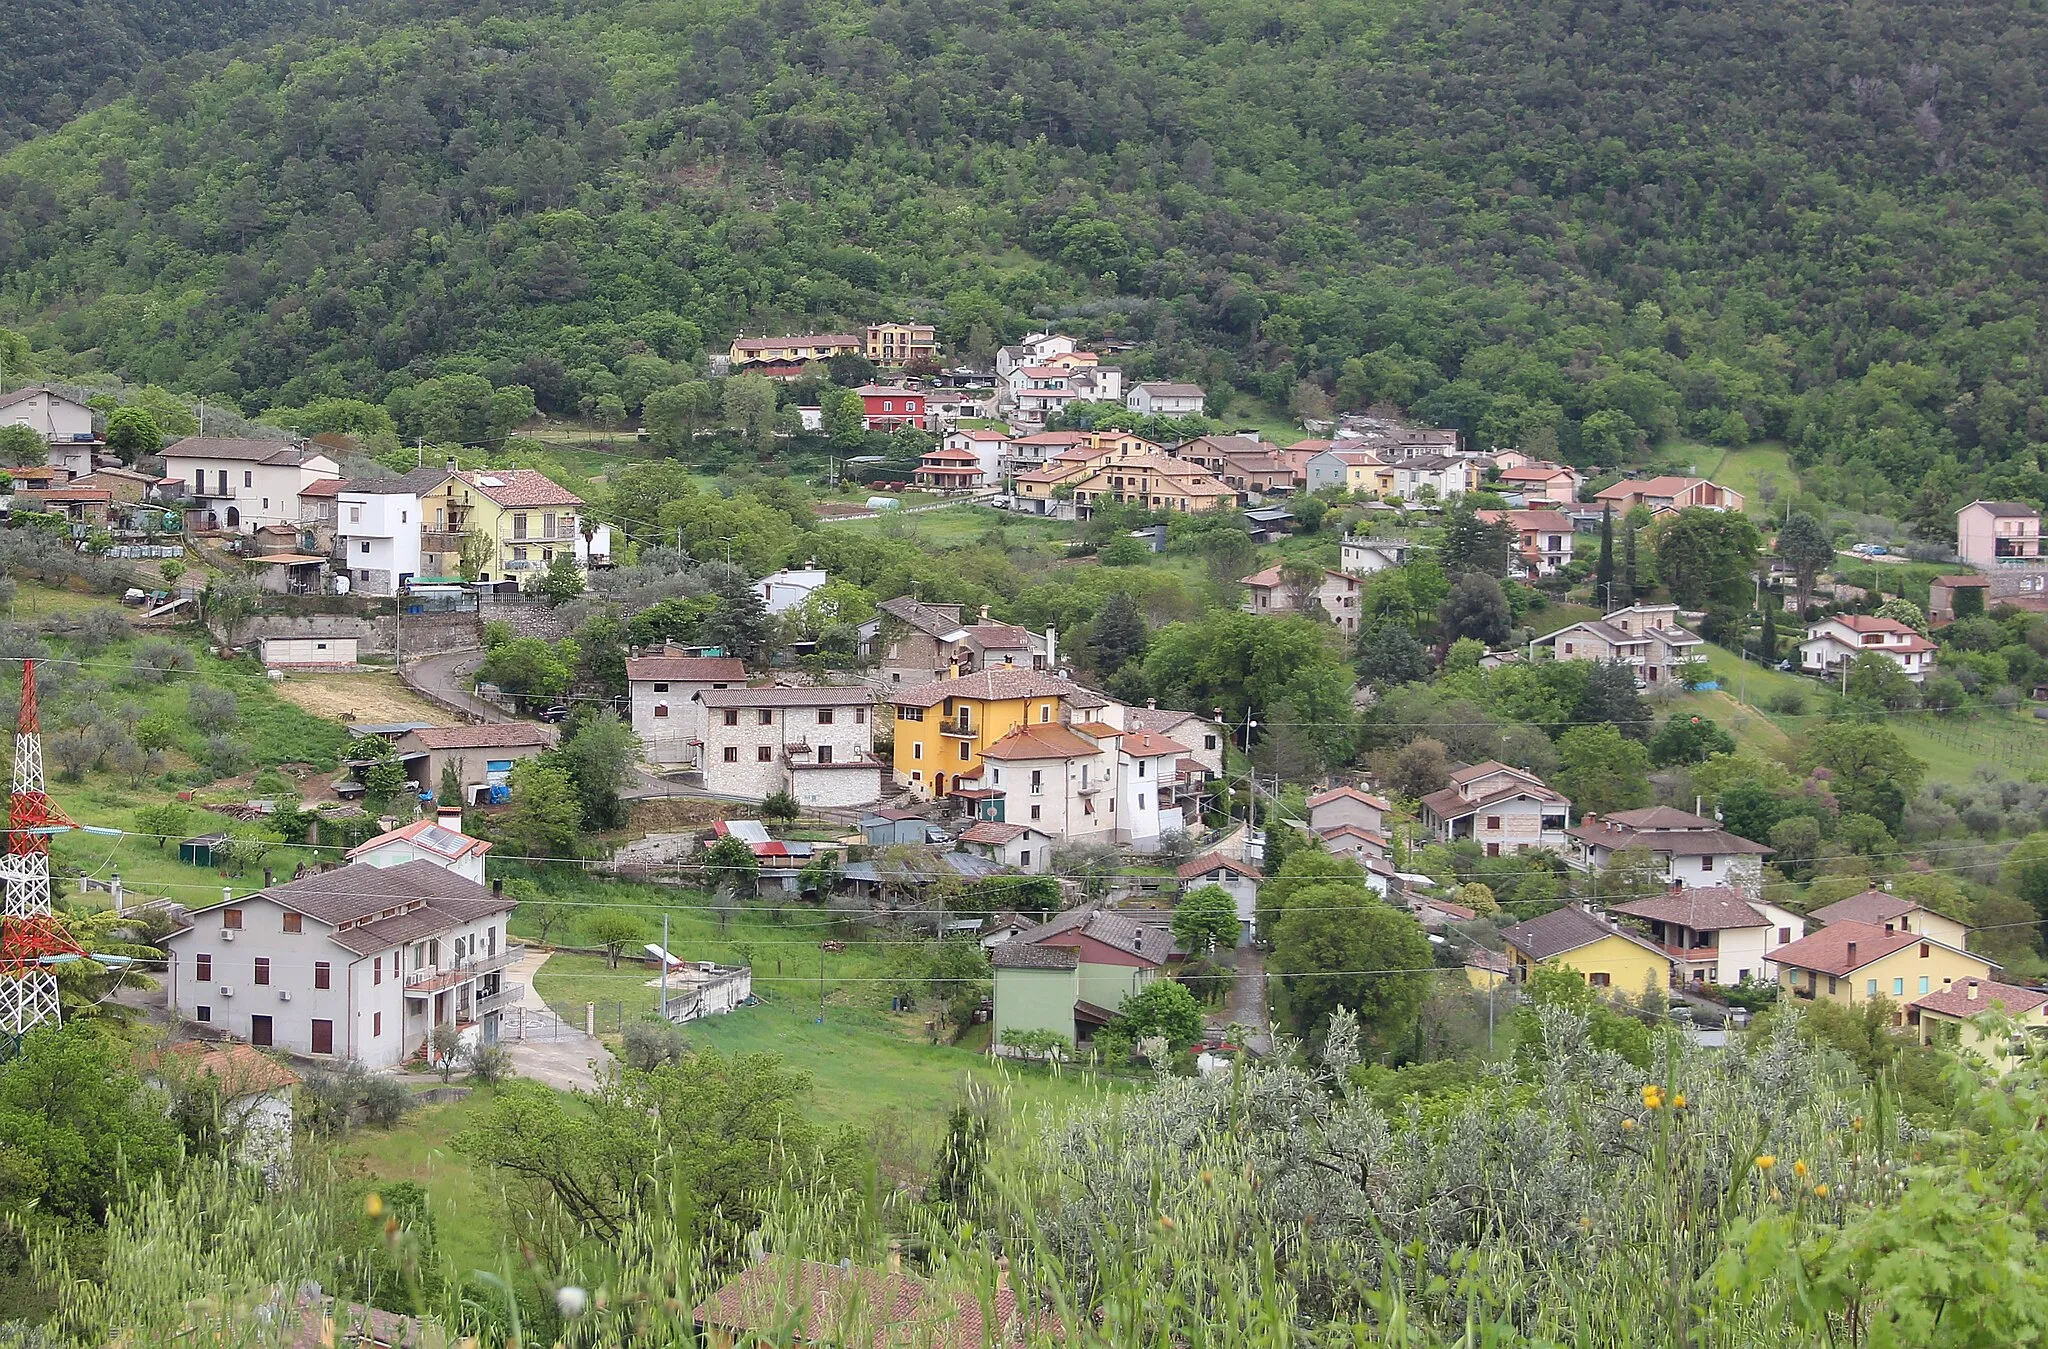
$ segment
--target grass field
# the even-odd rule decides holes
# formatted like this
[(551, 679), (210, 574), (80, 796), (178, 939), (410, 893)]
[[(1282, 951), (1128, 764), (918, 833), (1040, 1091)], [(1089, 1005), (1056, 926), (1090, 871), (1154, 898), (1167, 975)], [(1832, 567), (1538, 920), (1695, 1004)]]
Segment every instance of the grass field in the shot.
[(1696, 463), (1702, 476), (1745, 495), (1745, 514), (1761, 517), (1773, 515), (1773, 505), (1765, 500), (1767, 483), (1776, 489), (1774, 499), (1779, 504), (1798, 488), (1798, 477), (1788, 452), (1780, 442), (1762, 442), (1737, 449), (1702, 446), (1696, 447)]
[(1969, 570), (1961, 563), (1913, 562), (1875, 560), (1848, 553), (1837, 553), (1832, 573), (1835, 580), (1890, 595), (1899, 595), (1926, 609), (1929, 602), (1930, 583), (1934, 578)]
[(1028, 547), (1063, 553), (1067, 542), (1080, 536), (1079, 524), (1035, 517), (975, 504), (963, 503), (946, 508), (915, 513), (892, 512), (866, 519), (851, 520), (831, 527), (878, 533), (935, 548), (957, 547), (975, 543), (992, 534), (999, 534), (1004, 548)]
[(383, 1182), (410, 1181), (421, 1185), (430, 1195), (436, 1221), (436, 1235), (443, 1251), (460, 1269), (495, 1268), (511, 1237), (497, 1217), (501, 1203), (488, 1178), (449, 1146), (449, 1140), (469, 1123), (490, 1101), (490, 1089), (478, 1088), (462, 1101), (417, 1107), (395, 1129), (358, 1128), (337, 1146), (336, 1157), (348, 1171)]

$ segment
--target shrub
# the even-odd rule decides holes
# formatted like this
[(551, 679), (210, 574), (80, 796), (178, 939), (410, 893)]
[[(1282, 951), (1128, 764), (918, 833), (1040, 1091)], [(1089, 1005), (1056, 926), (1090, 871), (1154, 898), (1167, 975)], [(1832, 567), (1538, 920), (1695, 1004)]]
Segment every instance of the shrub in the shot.
[(188, 717), (193, 724), (206, 731), (224, 731), (235, 726), (238, 713), (238, 701), (230, 690), (211, 685), (199, 685), (191, 689), (188, 698)]
[(479, 1045), (468, 1054), (467, 1061), (470, 1080), (486, 1086), (495, 1086), (511, 1075), (512, 1067), (510, 1051), (502, 1045)]
[(1804, 693), (1797, 689), (1783, 689), (1771, 695), (1766, 705), (1770, 711), (1783, 715), (1792, 716), (1802, 715), (1806, 712), (1808, 704)]
[(689, 1051), (689, 1043), (681, 1027), (663, 1018), (651, 1015), (626, 1025), (622, 1035), (620, 1057), (629, 1069), (649, 1073), (672, 1062), (679, 1062)]

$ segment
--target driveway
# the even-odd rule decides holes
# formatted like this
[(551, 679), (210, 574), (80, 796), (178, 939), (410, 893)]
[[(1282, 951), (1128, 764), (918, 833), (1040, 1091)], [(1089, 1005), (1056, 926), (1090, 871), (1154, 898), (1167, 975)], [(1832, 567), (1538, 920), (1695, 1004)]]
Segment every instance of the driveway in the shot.
[(479, 722), (507, 722), (515, 719), (511, 715), (473, 696), (470, 676), (483, 657), (482, 650), (474, 648), (426, 656), (405, 662), (400, 676), (413, 687), (455, 706), (463, 708)]
[(523, 958), (508, 969), (508, 977), (518, 982), (523, 992), (519, 1006), (506, 1009), (499, 1043), (509, 1051), (515, 1073), (560, 1090), (593, 1090), (615, 1061), (609, 1049), (599, 1040), (584, 1033), (582, 1026), (561, 1020), (536, 993), (532, 979), (552, 953), (528, 948)]

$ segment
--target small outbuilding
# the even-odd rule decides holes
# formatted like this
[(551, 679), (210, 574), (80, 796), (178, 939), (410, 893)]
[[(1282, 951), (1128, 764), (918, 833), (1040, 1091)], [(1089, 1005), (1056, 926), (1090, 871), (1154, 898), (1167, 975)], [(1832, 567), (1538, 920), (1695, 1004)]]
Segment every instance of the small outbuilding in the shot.
[(322, 636), (318, 637), (267, 637), (260, 640), (262, 660), (268, 670), (312, 670), (350, 668), (357, 664), (359, 639), (354, 636)]

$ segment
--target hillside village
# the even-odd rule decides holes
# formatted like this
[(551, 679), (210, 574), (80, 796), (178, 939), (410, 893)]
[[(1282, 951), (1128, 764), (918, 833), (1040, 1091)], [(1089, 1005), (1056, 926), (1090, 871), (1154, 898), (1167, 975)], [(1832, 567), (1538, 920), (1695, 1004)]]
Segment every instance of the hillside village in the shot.
[[(1769, 500), (1672, 464), (1575, 467), (1376, 408), (1304, 421), (1293, 438), (1216, 427), (1195, 384), (1124, 378), (1079, 338), (1037, 332), (999, 350), (992, 371), (942, 367), (933, 327), (903, 322), (854, 333), (736, 338), (714, 377), (762, 380), (780, 408), (758, 463), (714, 477), (687, 468), (700, 441), (746, 440), (743, 424), (649, 430), (568, 471), (547, 440), (510, 433), (490, 449), (391, 446), (345, 432), (117, 437), (114, 410), (46, 385), (0, 397), (15, 464), (0, 566), (50, 617), (8, 624), (15, 681), (36, 665), (50, 797), (80, 827), (52, 844), (56, 922), (80, 960), (42, 977), (51, 1000), (9, 999), (11, 1056), (73, 1027), (123, 1026), (108, 1064), (184, 1110), (196, 1091), (233, 1109), (228, 1154), (268, 1175), (330, 1151), (386, 1187), (405, 1118), (440, 1121), (469, 1178), (518, 1169), (511, 1114), (653, 1083), (681, 1055), (772, 1046), (827, 1085), (781, 1115), (869, 1128), (862, 1078), (896, 1072), (913, 1173), (958, 1141), (962, 1085), (1004, 1080), (1058, 1103), (1065, 1073), (1126, 1093), (1160, 1072), (1220, 1081), (1352, 1026), (1377, 1089), (1418, 1092), (1536, 1051), (1535, 1009), (1573, 1006), (1638, 1070), (1671, 1027), (1718, 1054), (1798, 1008), (1818, 1044), (2011, 1071), (2048, 1036), (2048, 964), (2035, 934), (2048, 734), (2023, 707), (2048, 694), (2048, 563), (2034, 506), (1970, 500), (1927, 560), (1825, 529), (1795, 485), (1761, 475)], [(761, 1327), (761, 1273), (742, 1272), (691, 1310), (718, 1344)], [(378, 1344), (422, 1330), (376, 1296), (318, 1304)], [(425, 1209), (495, 1250), (487, 1209), (428, 1185)], [(914, 1321), (954, 1305), (891, 1258), (877, 1268)], [(835, 1287), (861, 1270), (802, 1262), (782, 1272)]]

